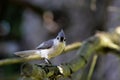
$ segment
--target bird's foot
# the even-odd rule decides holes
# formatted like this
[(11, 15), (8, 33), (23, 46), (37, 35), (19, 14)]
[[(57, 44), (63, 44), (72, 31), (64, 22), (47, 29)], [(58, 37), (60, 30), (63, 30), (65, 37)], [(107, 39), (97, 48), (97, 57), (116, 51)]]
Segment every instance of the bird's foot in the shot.
[(51, 61), (46, 58), (44, 58), (45, 62), (45, 64), (50, 65), (52, 65), (52, 63), (50, 62)]
[(40, 67), (47, 67), (52, 66), (52, 63), (50, 62), (51, 61), (46, 58), (44, 58), (42, 59), (46, 62), (43, 64), (34, 64)]

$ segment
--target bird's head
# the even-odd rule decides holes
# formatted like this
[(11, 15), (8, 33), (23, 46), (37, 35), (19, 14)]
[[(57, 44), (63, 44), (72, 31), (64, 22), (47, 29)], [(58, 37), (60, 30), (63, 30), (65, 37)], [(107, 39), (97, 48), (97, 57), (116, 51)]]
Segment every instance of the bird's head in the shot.
[(58, 40), (61, 42), (65, 42), (66, 40), (65, 35), (63, 30), (61, 30), (58, 34), (56, 38)]

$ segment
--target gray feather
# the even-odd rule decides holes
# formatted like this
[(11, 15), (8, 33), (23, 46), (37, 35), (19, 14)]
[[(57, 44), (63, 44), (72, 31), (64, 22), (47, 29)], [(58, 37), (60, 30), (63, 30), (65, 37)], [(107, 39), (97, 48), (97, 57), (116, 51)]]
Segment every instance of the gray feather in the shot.
[(53, 39), (46, 41), (39, 45), (36, 49), (48, 49), (52, 47), (53, 45)]
[(38, 54), (38, 50), (25, 50), (27, 51), (23, 51), (15, 52), (14, 54), (21, 57), (27, 57), (36, 55), (40, 55)]

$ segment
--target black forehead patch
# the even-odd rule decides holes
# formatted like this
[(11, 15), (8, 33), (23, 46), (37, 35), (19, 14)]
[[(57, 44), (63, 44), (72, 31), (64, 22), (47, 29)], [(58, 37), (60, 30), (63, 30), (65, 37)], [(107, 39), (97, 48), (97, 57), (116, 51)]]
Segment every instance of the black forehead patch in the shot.
[(64, 41), (64, 37), (60, 37), (60, 42), (63, 42)]

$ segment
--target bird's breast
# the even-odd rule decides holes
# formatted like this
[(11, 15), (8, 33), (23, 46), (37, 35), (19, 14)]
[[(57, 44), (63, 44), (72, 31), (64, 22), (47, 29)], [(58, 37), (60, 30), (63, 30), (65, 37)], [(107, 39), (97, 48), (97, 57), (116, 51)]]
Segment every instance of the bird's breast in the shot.
[(41, 50), (42, 57), (44, 57), (48, 59), (59, 55), (61, 54), (65, 47), (65, 43), (55, 43), (54, 46), (48, 49)]

